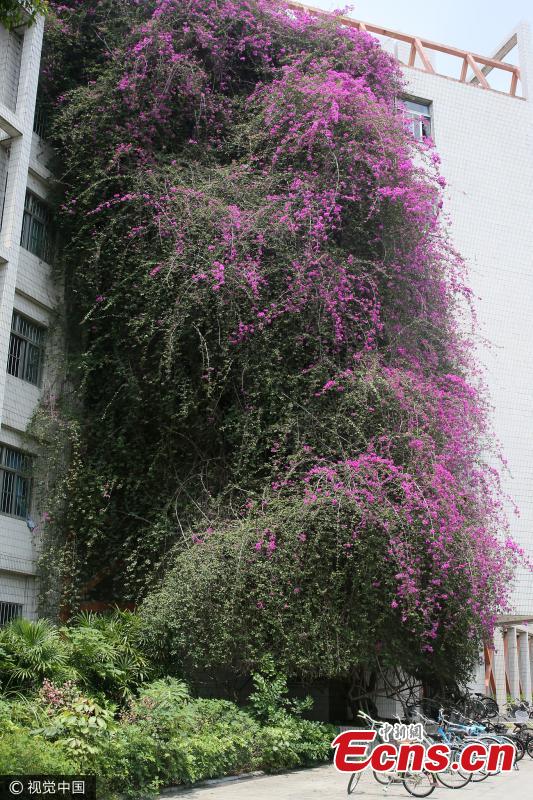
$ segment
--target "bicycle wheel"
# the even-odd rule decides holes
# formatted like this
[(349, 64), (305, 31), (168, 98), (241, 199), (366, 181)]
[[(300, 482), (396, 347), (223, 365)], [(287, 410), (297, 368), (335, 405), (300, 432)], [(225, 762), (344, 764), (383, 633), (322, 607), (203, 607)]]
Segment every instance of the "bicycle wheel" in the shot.
[(532, 759), (533, 757), (533, 737), (529, 737), (527, 741), (526, 749), (528, 754)]
[[(437, 773), (435, 775), (437, 781), (447, 788), (454, 789), (460, 789), (467, 785), (472, 779), (472, 774), (459, 769), (452, 769), (450, 765), (446, 771)], [(451, 751), (452, 763), (458, 761), (458, 751)]]
[[(486, 767), (476, 772), (471, 773), (471, 782), (476, 783), (486, 780), (490, 775), (497, 774), (489, 772)], [(487, 741), (487, 738), (482, 742), (487, 745), (491, 743), (495, 743), (496, 740)], [(468, 742), (469, 745), (473, 742)]]
[(349, 780), (347, 788), (347, 794), (350, 795), (354, 792), (357, 786), (361, 776), (362, 772), (353, 772)]
[(487, 718), (491, 719), (497, 717), (499, 713), (499, 707), (496, 701), (491, 698), (486, 697), (481, 700), (485, 708), (485, 713)]
[(524, 742), (518, 737), (511, 734), (507, 734), (506, 737), (515, 746), (516, 756), (515, 762), (519, 761), (525, 756), (526, 748)]
[(422, 772), (418, 773), (409, 773), (402, 781), (404, 787), (410, 795), (417, 797), (427, 797), (435, 790), (436, 784), (436, 780), (434, 776), (426, 772)]
[(389, 786), (392, 781), (391, 773), (385, 772), (378, 772), (373, 769), (373, 776), (376, 781), (383, 786)]

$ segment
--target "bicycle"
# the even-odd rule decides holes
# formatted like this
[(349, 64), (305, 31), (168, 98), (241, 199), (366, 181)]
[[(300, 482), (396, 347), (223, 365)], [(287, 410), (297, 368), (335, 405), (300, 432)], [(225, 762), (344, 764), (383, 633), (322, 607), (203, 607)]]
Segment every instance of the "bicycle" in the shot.
[[(410, 795), (417, 797), (427, 797), (436, 789), (437, 782), (434, 775), (425, 771), (418, 773), (413, 773), (409, 771), (395, 772), (379, 772), (372, 770), (373, 778), (383, 786), (387, 787), (393, 784), (401, 784)], [(377, 736), (372, 746), (372, 751), (381, 741), (378, 731), (382, 724), (377, 720), (372, 719), (369, 715), (361, 711), (357, 714), (368, 723), (371, 730), (376, 730)], [(361, 776), (361, 772), (353, 772), (348, 782), (347, 793), (349, 795), (353, 793), (359, 782)]]
[[(455, 769), (452, 767), (452, 763), (460, 763), (460, 755), (462, 747), (453, 745), (451, 741), (449, 742), (451, 757), (450, 763), (447, 769), (443, 772), (435, 773), (436, 780), (442, 785), (451, 789), (458, 789), (462, 788), (472, 781), (472, 773), (463, 771), (460, 767)], [(411, 716), (421, 721), (424, 727), (424, 736), (423, 743), (429, 746), (439, 741), (445, 741), (445, 733), (439, 730), (439, 725), (416, 709), (412, 709)]]

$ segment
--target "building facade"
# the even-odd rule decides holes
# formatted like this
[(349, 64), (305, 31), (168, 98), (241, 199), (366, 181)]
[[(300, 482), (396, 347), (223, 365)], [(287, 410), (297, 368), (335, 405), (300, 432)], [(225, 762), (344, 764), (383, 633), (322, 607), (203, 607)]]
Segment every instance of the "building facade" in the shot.
[(0, 625), (19, 613), (32, 618), (36, 612), (36, 550), (34, 528), (38, 519), (32, 496), (32, 455), (34, 448), (25, 432), (42, 392), (49, 391), (52, 383), (50, 367), (51, 329), (60, 292), (52, 277), (51, 260), (54, 245), (49, 211), (46, 202), (50, 174), (46, 166), (47, 158), (46, 147), (39, 133), (39, 121), (35, 114), (44, 19), (40, 18), (34, 24), (10, 32), (0, 26), (0, 387)]

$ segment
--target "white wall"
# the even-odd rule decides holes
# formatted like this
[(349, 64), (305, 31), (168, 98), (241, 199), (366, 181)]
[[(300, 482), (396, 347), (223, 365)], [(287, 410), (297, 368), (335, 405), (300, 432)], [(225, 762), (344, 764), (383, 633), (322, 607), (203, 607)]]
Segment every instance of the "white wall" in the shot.
[[(442, 171), (447, 180), (446, 207), (451, 217), (454, 243), (468, 263), (471, 286), (475, 292), (481, 333), (493, 343), (490, 350), (480, 341), (479, 354), (487, 369), (487, 381), (494, 409), (493, 418), (494, 428), (508, 462), (509, 472), (504, 475), (504, 487), (520, 508), (520, 519), (511, 514), (511, 532), (533, 559), (533, 226), (532, 222), (533, 174), (533, 117), (530, 102), (416, 70), (405, 68), (409, 94), (432, 101), (435, 142), (442, 159)], [(514, 593), (514, 612), (521, 614), (533, 612), (533, 575), (523, 568), (519, 574)], [(528, 71), (531, 52), (527, 26), (519, 29), (522, 49), (520, 66), (523, 72)]]
[[(44, 20), (40, 19), (25, 31), (21, 52), (13, 48), (13, 37), (0, 27), (0, 129), (11, 136), (4, 211), (0, 236), (0, 443), (20, 449), (32, 449), (22, 435), (39, 397), (39, 388), (6, 374), (12, 313), (14, 307), (37, 323), (47, 324), (58, 293), (52, 287), (50, 267), (29, 254), (19, 246), (26, 189), (28, 185), (41, 196), (46, 196), (46, 180), (48, 176), (42, 162), (42, 149), (32, 133)], [(36, 544), (25, 520), (0, 514), (0, 601), (20, 603), (26, 616), (34, 616), (36, 612)]]

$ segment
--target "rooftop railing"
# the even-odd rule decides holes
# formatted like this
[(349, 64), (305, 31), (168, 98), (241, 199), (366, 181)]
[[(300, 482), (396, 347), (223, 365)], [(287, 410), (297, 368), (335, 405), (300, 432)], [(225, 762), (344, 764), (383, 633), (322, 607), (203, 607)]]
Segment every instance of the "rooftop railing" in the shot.
[[(399, 62), (405, 66), (433, 74), (438, 74), (456, 81), (493, 91), (502, 91), (491, 86), (487, 77), (493, 71), (509, 74), (510, 83), (508, 89), (504, 93), (516, 98), (520, 79), (520, 70), (518, 66), (499, 60), (511, 51), (517, 42), (516, 34), (491, 58), (423, 38), (388, 29), (381, 26), (361, 21), (342, 15), (338, 15), (301, 3), (289, 0), (288, 7), (328, 20), (334, 19), (344, 25), (407, 45), (405, 59), (398, 57)], [(457, 78), (437, 71), (429, 56), (432, 52), (440, 53), (458, 60), (459, 74)]]

